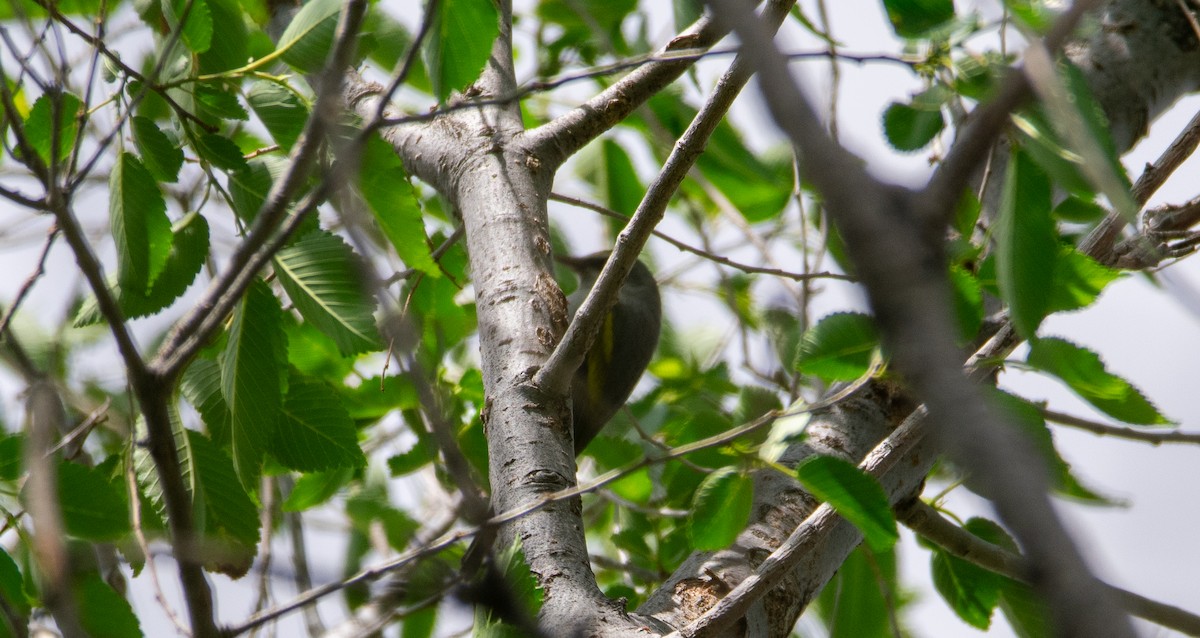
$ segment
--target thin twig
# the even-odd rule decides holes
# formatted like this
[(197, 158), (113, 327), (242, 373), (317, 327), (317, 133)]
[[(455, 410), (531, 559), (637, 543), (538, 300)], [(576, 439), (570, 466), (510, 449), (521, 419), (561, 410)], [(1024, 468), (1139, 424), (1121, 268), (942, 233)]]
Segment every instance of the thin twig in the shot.
[[(798, 273), (778, 269), (762, 267), (736, 262), (719, 254), (690, 245), (655, 229), (651, 234), (683, 251), (696, 255), (705, 259), (747, 273), (764, 274), (799, 281), (818, 279), (831, 279), (849, 281), (857, 281), (853, 276), (832, 272)], [(554, 193), (549, 196), (551, 200), (590, 210), (611, 218), (628, 221), (629, 217), (595, 203), (581, 199)]]
[(1157, 446), (1163, 443), (1179, 443), (1200, 444), (1200, 433), (1192, 433), (1175, 430), (1167, 431), (1151, 431), (1112, 425), (1099, 422), (1043, 408), (1041, 411), (1044, 418), (1049, 421), (1083, 430), (1102, 436), (1108, 436), (1144, 442)]
[[(1025, 557), (974, 535), (950, 521), (934, 508), (919, 499), (912, 500), (896, 507), (897, 518), (912, 530), (954, 556), (993, 572), (1024, 583), (1029, 583)], [(1200, 636), (1200, 617), (1183, 609), (1162, 603), (1111, 585), (1103, 584), (1129, 613), (1165, 627), (1193, 636)]]

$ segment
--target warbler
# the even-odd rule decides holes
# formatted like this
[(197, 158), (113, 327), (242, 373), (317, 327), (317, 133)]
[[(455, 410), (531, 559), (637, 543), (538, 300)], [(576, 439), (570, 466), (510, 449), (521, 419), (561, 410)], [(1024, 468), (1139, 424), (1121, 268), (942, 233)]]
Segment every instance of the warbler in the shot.
[[(617, 301), (604, 320), (594, 342), (588, 351), (572, 382), (572, 404), (575, 454), (580, 454), (626, 402), (654, 354), (661, 330), (661, 301), (658, 286), (652, 273), (644, 263), (637, 261), (619, 290)], [(580, 257), (558, 257), (559, 261), (577, 272), (580, 286), (568, 298), (568, 312), (572, 318), (592, 288), (609, 255), (607, 251)]]

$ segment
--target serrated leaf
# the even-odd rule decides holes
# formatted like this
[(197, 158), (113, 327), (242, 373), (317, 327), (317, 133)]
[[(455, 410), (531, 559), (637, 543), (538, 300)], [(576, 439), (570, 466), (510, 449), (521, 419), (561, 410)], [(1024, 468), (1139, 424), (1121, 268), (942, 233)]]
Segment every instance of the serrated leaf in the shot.
[(315, 0), (306, 4), (297, 12), (279, 40), (278, 50), (285, 51), (281, 57), (285, 63), (304, 73), (313, 73), (322, 69), (329, 54), (332, 44), (342, 3), (338, 0)]
[(999, 602), (1002, 577), (983, 568), (951, 555), (940, 549), (934, 549), (932, 553), (931, 565), (933, 585), (938, 592), (956, 614), (966, 623), (981, 630), (989, 629), (992, 614)]
[(171, 239), (171, 224), (166, 214), (166, 203), (154, 178), (135, 156), (127, 152), (120, 154), (109, 180), (110, 195), (109, 208), (111, 232), (116, 243), (118, 262), (118, 281), (121, 288), (147, 292), (164, 268), (170, 251)]
[(66, 532), (72, 536), (93, 541), (110, 541), (118, 539), (131, 531), (128, 505), (122, 494), (98, 470), (62, 460), (57, 467), (58, 496)]
[(452, 92), (461, 91), (478, 78), (491, 51), (492, 45), (499, 32), (499, 15), (493, 0), (442, 0), (437, 6), (432, 28), (426, 40), (424, 49), (426, 65), (438, 103), (444, 103)]
[(688, 521), (688, 531), (696, 550), (713, 551), (729, 546), (745, 527), (749, 519), (753, 498), (753, 480), (736, 468), (726, 467), (709, 474), (702, 482), (694, 494), (692, 508)]
[(1062, 495), (1097, 505), (1112, 505), (1114, 502), (1087, 488), (1071, 473), (1071, 467), (1060, 455), (1054, 443), (1053, 435), (1039, 409), (1024, 399), (1002, 391), (993, 390), (992, 396), (1008, 418), (1008, 422), (1016, 426), (1043, 459), (1055, 491)]
[(918, 38), (953, 19), (955, 15), (953, 0), (882, 0), (888, 17), (897, 35), (904, 38)]
[(1062, 246), (1055, 262), (1055, 283), (1049, 307), (1049, 312), (1070, 311), (1086, 307), (1095, 301), (1108, 284), (1121, 277), (1121, 273), (1097, 262), (1090, 257), (1069, 246)]
[(249, 166), (238, 146), (229, 138), (213, 133), (206, 133), (195, 140), (194, 148), (199, 155), (217, 167), (232, 172), (248, 171)]
[(247, 101), (278, 145), (286, 151), (290, 150), (302, 131), (308, 118), (309, 110), (296, 94), (275, 82), (257, 81), (251, 87), (247, 95)]
[(968, 342), (975, 338), (982, 324), (984, 310), (982, 288), (975, 276), (960, 266), (954, 265), (950, 267), (949, 278), (952, 288), (954, 297), (953, 301), (961, 332), (962, 342)]
[(186, 433), (199, 488), (202, 493), (206, 513), (204, 551), (202, 555), (206, 569), (238, 578), (247, 572), (252, 564), (260, 537), (260, 521), (258, 509), (250, 498), (229, 456), (201, 433), (189, 430)]
[(1068, 141), (1081, 160), (1079, 168), (1089, 181), (1129, 222), (1133, 222), (1140, 207), (1133, 199), (1129, 181), (1109, 133), (1110, 128), (1102, 109), (1093, 98), (1086, 79), (1080, 70), (1068, 62), (1056, 63), (1042, 47), (1031, 47), (1025, 54), (1026, 71), (1034, 90), (1041, 99), (1045, 111), (1059, 134)]
[[(124, 318), (129, 319), (143, 317), (157, 312), (167, 307), (182, 295), (192, 283), (202, 267), (208, 255), (209, 247), (209, 228), (206, 220), (196, 212), (191, 212), (173, 226), (170, 250), (162, 270), (147, 292), (126, 289), (113, 280), (110, 286), (110, 293), (116, 300)], [(103, 320), (96, 298), (92, 296), (82, 303), (73, 323), (78, 327), (97, 323)]]
[(256, 37), (265, 37), (261, 30), (256, 33), (248, 32), (247, 22), (261, 24), (264, 20), (246, 15), (253, 3), (242, 3), (237, 0), (206, 0), (213, 26), (213, 32), (219, 36), (212, 39), (209, 49), (199, 55), (199, 71), (203, 74), (217, 74), (244, 66), (252, 54), (251, 44)]
[(180, 381), (180, 391), (184, 398), (199, 412), (210, 437), (218, 444), (226, 444), (230, 441), (231, 416), (229, 407), (221, 393), (221, 368), (215, 360), (197, 357), (185, 370)]
[[(206, 0), (163, 0), (163, 14), (172, 29), (180, 29), (182, 38), (189, 50), (195, 53), (204, 53), (210, 48), (213, 38), (213, 20)], [(190, 3), (190, 8), (185, 16), (183, 12)]]
[(305, 472), (364, 466), (367, 461), (358, 442), (354, 424), (332, 388), (320, 381), (293, 372), (289, 379), (288, 390), (281, 417), (270, 448), (272, 453), (286, 468)]
[(940, 109), (917, 108), (911, 105), (892, 102), (883, 114), (883, 126), (885, 135), (888, 141), (897, 151), (912, 152), (925, 148), (944, 128), (945, 122)]
[(1170, 424), (1169, 420), (1159, 412), (1141, 392), (1126, 380), (1108, 371), (1097, 353), (1060, 338), (1044, 338), (1033, 341), (1026, 362), (1031, 366), (1059, 378), (1078, 395), (1106, 414), (1126, 423), (1148, 425)]
[(220, 122), (224, 120), (232, 120), (243, 121), (249, 118), (248, 113), (238, 100), (237, 93), (223, 85), (197, 84), (194, 88), (193, 96), (198, 113), (202, 118), (214, 122)]
[(796, 476), (804, 488), (818, 498), (832, 506), (837, 513), (856, 526), (863, 534), (866, 542), (874, 551), (881, 551), (891, 548), (898, 538), (896, 523), (885, 492), (875, 479), (847, 461), (832, 456), (814, 456), (796, 467)]
[(71, 588), (79, 623), (90, 638), (139, 638), (143, 636), (138, 618), (127, 600), (101, 579), (97, 572), (89, 572), (78, 577)]
[(996, 244), (996, 277), (1003, 299), (1010, 307), (1012, 319), (1019, 334), (1026, 339), (1034, 338), (1038, 327), (1051, 308), (1054, 286), (1054, 275), (1059, 246), (1054, 222), (1050, 214), (1051, 194), (1049, 181), (1026, 154), (1018, 150), (1013, 153), (1006, 174), (999, 215), (994, 228)]
[(221, 358), (222, 393), (231, 411), (231, 442), (234, 467), (247, 491), (255, 492), (265, 452), (276, 428), (283, 397), (283, 388), (286, 357), (286, 338), (283, 331), (281, 309), (278, 301), (261, 280), (255, 280), (234, 312), (227, 345)]
[(544, 599), (544, 593), (537, 575), (532, 572), (526, 560), (518, 539), (513, 545), (503, 552), (499, 558), (499, 566), (510, 589), (510, 593), (520, 604), (529, 617), (536, 617), (542, 606)]
[(302, 316), (335, 341), (343, 356), (381, 349), (382, 345), (373, 314), (375, 307), (374, 298), (366, 291), (355, 262), (356, 257), (351, 248), (339, 237), (323, 231), (314, 231), (291, 246), (280, 251), (274, 259), (274, 270), (282, 286)]
[(879, 345), (879, 337), (872, 318), (868, 315), (859, 313), (836, 313), (827, 316), (804, 334), (795, 358), (794, 367), (798, 372), (815, 375), (826, 380), (851, 380), (859, 378), (869, 370), (873, 353)]
[[(154, 510), (164, 522), (168, 519), (157, 467), (146, 446), (135, 446), (132, 451), (134, 470), (140, 490), (150, 502)], [(193, 499), (193, 509), (197, 490), (197, 479), (194, 471), (193, 456), (189, 439), (183, 426), (177, 410), (171, 405), (168, 410), (172, 435), (180, 468), (180, 474), (189, 498)], [(146, 440), (148, 433), (144, 417), (139, 416), (135, 423), (136, 440)], [(143, 527), (148, 516), (148, 511), (142, 510)]]
[(133, 116), (130, 121), (134, 141), (137, 146), (145, 167), (159, 180), (172, 183), (176, 181), (184, 159), (183, 152), (162, 132), (154, 121), (142, 116)]
[(405, 265), (435, 278), (441, 278), (441, 272), (431, 254), (420, 206), (413, 188), (396, 154), (387, 143), (377, 136), (372, 136), (367, 142), (364, 150), (363, 165), (371, 168), (359, 172), (359, 187), (362, 195), (384, 234), (388, 239)]
[[(25, 134), (30, 144), (45, 164), (50, 164), (53, 141), (57, 139), (58, 144), (55, 153), (55, 160), (60, 163), (68, 158), (78, 136), (78, 126), (83, 104), (79, 98), (70, 93), (58, 92), (53, 94), (47, 93), (39, 97), (31, 108), (24, 123)], [(57, 121), (54, 121), (54, 112), (57, 103)]]
[(355, 470), (349, 467), (345, 467), (323, 472), (314, 472), (301, 475), (281, 506), (284, 512), (300, 512), (317, 506), (327, 501), (353, 478)]
[(432, 446), (427, 438), (419, 438), (410, 449), (402, 453), (391, 456), (386, 460), (390, 476), (397, 477), (412, 473), (424, 467), (435, 460), (436, 456), (433, 452)]

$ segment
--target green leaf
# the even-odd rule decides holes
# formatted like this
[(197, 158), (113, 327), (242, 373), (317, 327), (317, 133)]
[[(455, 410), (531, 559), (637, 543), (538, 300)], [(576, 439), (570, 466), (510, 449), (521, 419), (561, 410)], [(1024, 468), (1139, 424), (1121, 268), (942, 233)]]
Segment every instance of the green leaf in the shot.
[(510, 593), (521, 605), (529, 617), (536, 617), (542, 606), (544, 599), (544, 592), (540, 584), (538, 576), (531, 571), (518, 540), (505, 551), (501, 553), (498, 562), (499, 566), (510, 589)]
[[(134, 470), (139, 487), (164, 523), (168, 518), (157, 467), (146, 446), (135, 445), (132, 450), (133, 454)], [(180, 465), (180, 472), (189, 498), (193, 499), (193, 507), (198, 488), (190, 442), (177, 411), (172, 404), (168, 410), (172, 435)], [(135, 422), (135, 440), (146, 440), (149, 435), (144, 417), (139, 416)], [(143, 527), (156, 524), (144, 509), (142, 515)]]
[(911, 152), (925, 148), (944, 128), (945, 122), (940, 109), (917, 108), (911, 105), (892, 102), (883, 114), (884, 133), (890, 144), (898, 151)]
[(299, 477), (282, 505), (282, 510), (286, 512), (298, 512), (313, 508), (327, 501), (331, 498), (354, 477), (355, 469), (348, 467), (342, 467), (330, 471), (305, 473)]
[(753, 497), (753, 480), (736, 468), (726, 467), (709, 474), (698, 487), (694, 495), (693, 506), (688, 522), (688, 531), (697, 551), (714, 551), (729, 546), (745, 527), (749, 519)]
[(827, 316), (805, 333), (795, 357), (794, 368), (800, 373), (815, 375), (829, 381), (858, 379), (870, 369), (873, 353), (879, 345), (879, 338), (872, 317), (859, 313), (836, 313)]
[(424, 467), (437, 459), (428, 438), (420, 438), (409, 450), (392, 456), (387, 459), (387, 463), (390, 476), (397, 477), (412, 473)]
[(196, 84), (193, 90), (193, 98), (199, 115), (204, 119), (213, 123), (219, 123), (225, 120), (236, 120), (241, 121), (248, 120), (249, 116), (245, 109), (238, 100), (237, 93), (227, 85), (222, 83)]
[[(216, 74), (243, 67), (252, 55), (251, 44), (256, 36), (266, 39), (259, 29), (256, 34), (247, 30), (247, 23), (252, 19), (243, 9), (243, 4), (237, 0), (206, 0), (215, 35), (208, 50), (200, 54), (199, 72), (205, 74)], [(249, 7), (255, 3), (244, 3)], [(266, 45), (270, 45), (269, 38)]]
[(847, 461), (832, 456), (814, 456), (799, 465), (796, 469), (797, 478), (805, 489), (821, 500), (831, 505), (837, 513), (860, 529), (869, 547), (876, 551), (881, 551), (891, 548), (898, 538), (896, 523), (885, 492), (875, 479)]
[[(147, 292), (125, 288), (115, 281), (110, 281), (110, 293), (115, 297), (124, 317), (128, 319), (151, 315), (167, 307), (182, 295), (193, 282), (202, 267), (209, 252), (209, 228), (206, 220), (198, 212), (191, 212), (172, 227), (172, 237), (169, 254), (161, 272)], [(96, 298), (92, 296), (82, 303), (73, 323), (78, 327), (95, 324), (103, 320)]]
[(141, 638), (143, 634), (137, 617), (128, 601), (111, 587), (95, 572), (89, 572), (80, 576), (72, 585), (72, 590), (80, 624), (90, 638)]
[(309, 110), (296, 94), (284, 87), (272, 82), (257, 81), (251, 87), (247, 95), (247, 102), (279, 146), (286, 151), (290, 150), (304, 128), (308, 118)]
[(142, 116), (133, 116), (130, 121), (134, 141), (138, 148), (142, 161), (151, 174), (160, 181), (172, 183), (176, 181), (184, 159), (183, 151), (166, 135), (162, 132), (154, 121)]
[(1008, 418), (1008, 422), (1016, 426), (1042, 457), (1051, 479), (1053, 489), (1062, 495), (1092, 504), (1103, 505), (1114, 504), (1110, 500), (1085, 487), (1071, 472), (1071, 467), (1060, 455), (1055, 445), (1052, 434), (1038, 408), (1024, 399), (1002, 391), (994, 390), (990, 394)]
[(1054, 222), (1050, 214), (1051, 198), (1050, 184), (1044, 175), (1026, 154), (1018, 150), (1014, 152), (1006, 173), (1000, 212), (994, 228), (996, 243), (996, 276), (1003, 299), (1009, 304), (1013, 320), (1019, 334), (1026, 339), (1033, 338), (1041, 322), (1051, 309), (1054, 286), (1054, 275), (1059, 246)]
[(610, 139), (603, 139), (597, 149), (580, 160), (580, 173), (593, 187), (599, 198), (600, 203), (610, 209), (626, 216), (631, 216), (638, 206), (645, 191), (638, 177), (631, 160), (620, 144)]
[(1089, 199), (1085, 199), (1075, 195), (1070, 195), (1056, 205), (1053, 211), (1054, 216), (1065, 221), (1077, 223), (1094, 223), (1100, 220), (1107, 214), (1107, 210), (1102, 206)]
[(274, 259), (274, 270), (282, 286), (302, 316), (335, 341), (343, 356), (381, 349), (382, 344), (374, 318), (375, 302), (363, 284), (352, 249), (339, 237), (323, 231), (314, 231), (291, 246), (280, 251)]
[(0, 481), (13, 481), (21, 477), (24, 472), (23, 460), (24, 442), (24, 436), (19, 434), (0, 435)]
[(110, 194), (109, 208), (111, 232), (116, 243), (118, 262), (118, 281), (121, 288), (147, 292), (164, 268), (170, 251), (171, 239), (171, 224), (166, 214), (166, 204), (154, 178), (135, 156), (127, 152), (121, 153), (113, 169), (109, 182)]
[(359, 189), (383, 232), (407, 267), (420, 271), (431, 277), (440, 278), (441, 272), (431, 254), (420, 207), (414, 190), (396, 154), (389, 145), (377, 136), (370, 136), (364, 150), (363, 165), (371, 169), (359, 172)]
[(1013, 631), (1020, 638), (1050, 638), (1055, 635), (1051, 624), (1049, 610), (1042, 597), (1025, 584), (1006, 579), (1002, 583), (1001, 590), (1000, 607)]
[[(6, 550), (0, 545), (0, 597), (12, 607), (13, 611), (23, 617), (27, 616), (31, 610), (30, 600), (24, 588), (24, 580), (16, 563)], [(13, 635), (6, 633), (6, 625), (0, 620), (0, 636), (6, 636)]]
[(62, 460), (57, 467), (58, 494), (66, 532), (72, 536), (92, 541), (114, 541), (131, 532), (128, 506), (123, 494), (98, 470)]
[[(43, 163), (50, 165), (52, 144), (57, 134), (57, 147), (54, 154), (56, 162), (61, 163), (68, 158), (78, 136), (79, 118), (82, 114), (83, 104), (79, 98), (70, 93), (62, 92), (47, 92), (36, 100), (24, 123), (25, 135)], [(52, 121), (57, 102), (57, 122)]]
[(206, 536), (203, 556), (206, 568), (237, 578), (245, 574), (252, 564), (260, 538), (260, 519), (258, 509), (243, 486), (245, 481), (235, 470), (233, 462), (227, 454), (201, 433), (189, 430), (186, 434), (199, 489), (203, 498)]
[(951, 20), (955, 16), (953, 0), (882, 0), (888, 17), (897, 35), (903, 38), (918, 38)]
[(233, 462), (238, 476), (248, 491), (255, 492), (266, 447), (274, 433), (282, 404), (286, 354), (286, 338), (283, 331), (281, 311), (278, 301), (264, 283), (257, 279), (247, 291), (234, 313), (227, 344), (221, 360), (222, 393), (231, 411), (231, 438)]
[[(709, 139), (706, 149), (697, 162), (702, 174), (732, 203), (747, 221), (758, 222), (776, 218), (791, 200), (794, 180), (791, 154), (780, 153), (772, 156), (761, 156), (752, 152), (745, 144), (737, 130), (726, 121), (721, 121)], [(679, 96), (662, 95), (662, 98), (675, 102), (672, 108), (691, 114), (686, 119), (689, 124), (695, 111), (686, 106)], [(652, 99), (652, 107), (661, 101)]]
[[(174, 30), (180, 28), (183, 41), (193, 53), (202, 53), (208, 50), (212, 44), (214, 25), (206, 0), (163, 0), (163, 14), (170, 28)], [(186, 15), (183, 13), (189, 3), (191, 6)]]
[(1062, 246), (1055, 264), (1055, 283), (1049, 307), (1049, 312), (1068, 311), (1084, 308), (1094, 302), (1107, 285), (1122, 276), (1120, 272), (1100, 264), (1088, 256), (1069, 246)]
[(233, 141), (226, 137), (213, 133), (206, 133), (195, 140), (194, 148), (198, 154), (218, 168), (232, 172), (247, 171), (249, 166), (241, 151)]
[(1060, 338), (1043, 338), (1033, 342), (1026, 361), (1030, 366), (1059, 378), (1078, 395), (1106, 414), (1126, 423), (1148, 425), (1158, 425), (1171, 423), (1145, 397), (1141, 392), (1124, 379), (1109, 372), (1097, 353)]
[(1081, 173), (1080, 168), (1083, 159), (1076, 153), (1066, 148), (1051, 124), (1041, 112), (1034, 110), (1026, 110), (1011, 115), (1021, 150), (1028, 154), (1051, 179), (1056, 187), (1060, 188), (1081, 199), (1090, 199), (1095, 197), (1095, 193), (1091, 185)]
[(305, 472), (364, 466), (366, 459), (359, 445), (354, 424), (332, 388), (322, 382), (294, 373), (289, 377), (288, 392), (281, 417), (270, 448), (272, 453), (286, 468)]
[(197, 358), (187, 367), (180, 381), (180, 391), (184, 397), (199, 413), (210, 437), (219, 444), (226, 444), (230, 441), (231, 421), (230, 411), (221, 392), (221, 369), (217, 361), (205, 358)]
[(989, 629), (992, 614), (999, 602), (1002, 577), (983, 568), (951, 555), (939, 549), (933, 549), (931, 565), (933, 583), (937, 591), (961, 619), (968, 624), (982, 630)]
[(330, 52), (342, 4), (341, 0), (314, 0), (305, 5), (297, 12), (279, 40), (278, 50), (284, 50), (283, 61), (294, 68), (304, 73), (314, 73), (322, 69)]
[[(383, 11), (367, 11), (359, 38), (358, 49), (370, 60), (386, 70), (398, 70), (413, 43), (413, 36), (403, 24)], [(423, 64), (419, 56), (413, 60), (404, 86), (426, 93), (431, 93), (431, 85)]]
[(979, 281), (969, 272), (961, 266), (954, 265), (950, 267), (949, 276), (954, 298), (954, 305), (961, 331), (962, 342), (968, 342), (975, 338), (982, 324), (984, 310), (983, 305), (983, 292)]
[(1040, 98), (1043, 109), (1059, 134), (1068, 141), (1080, 160), (1079, 169), (1093, 186), (1129, 221), (1133, 222), (1140, 207), (1132, 197), (1130, 182), (1109, 133), (1110, 129), (1103, 110), (1092, 96), (1086, 78), (1078, 68), (1066, 61), (1054, 62), (1042, 49), (1027, 51), (1025, 62), (1025, 71), (1035, 91)]
[(478, 78), (491, 51), (492, 45), (499, 32), (499, 15), (493, 0), (443, 0), (438, 3), (432, 29), (427, 37), (424, 50), (426, 65), (438, 101), (443, 104), (452, 92), (461, 91)]
[(893, 636), (891, 618), (901, 614), (904, 599), (896, 578), (896, 551), (872, 552), (864, 545), (860, 545), (847, 558), (838, 569), (834, 578), (821, 592), (816, 602), (816, 609), (828, 630), (828, 638), (856, 638)]

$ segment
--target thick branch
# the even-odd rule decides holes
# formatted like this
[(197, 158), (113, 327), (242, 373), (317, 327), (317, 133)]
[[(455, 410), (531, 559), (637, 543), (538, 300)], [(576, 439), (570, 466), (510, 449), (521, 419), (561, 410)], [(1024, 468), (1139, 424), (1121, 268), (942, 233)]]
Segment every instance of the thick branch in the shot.
[(733, 24), (742, 41), (755, 43), (744, 49), (762, 75), (760, 84), (774, 118), (804, 156), (804, 172), (826, 199), (826, 208), (836, 222), (866, 286), (884, 338), (900, 372), (930, 409), (928, 424), (935, 439), (961, 467), (970, 468), (972, 485), (994, 502), (1000, 514), (1026, 548), (1035, 567), (1034, 585), (1052, 608), (1059, 633), (1074, 636), (1133, 636), (1128, 620), (1110, 604), (1108, 593), (1092, 576), (1048, 501), (1045, 469), (1027, 443), (990, 408), (981, 389), (966, 379), (961, 372), (961, 355), (950, 336), (955, 333), (940, 246), (940, 226), (920, 228), (920, 220), (942, 219), (944, 211), (930, 210), (906, 191), (875, 181), (854, 157), (829, 138), (810, 104), (788, 72), (786, 64), (765, 29), (752, 16), (738, 10), (731, 1), (713, 1), (711, 5), (719, 18)]
[[(668, 85), (694, 64), (694, 57), (655, 62), (638, 68), (594, 97), (565, 114), (529, 132), (527, 137), (532, 151), (553, 170), (570, 156), (626, 118), (649, 99)], [(717, 43), (728, 31), (717, 28), (708, 16), (704, 16), (667, 44), (659, 53), (708, 48)]]
[[(572, 377), (598, 333), (603, 318), (616, 302), (618, 291), (656, 225), (662, 220), (669, 202), (703, 151), (708, 140), (750, 78), (752, 70), (745, 58), (740, 54), (718, 82), (712, 93), (679, 139), (624, 230), (620, 233), (608, 262), (580, 307), (566, 334), (545, 365), (534, 378), (535, 384), (553, 394), (566, 394)], [(772, 0), (766, 8), (763, 18), (767, 28), (772, 32), (779, 27), (793, 2), (789, 0)]]
[[(999, 574), (1021, 582), (1028, 582), (1024, 557), (974, 535), (945, 518), (937, 510), (917, 498), (896, 508), (897, 518), (924, 538), (936, 544), (952, 555)], [(1171, 629), (1185, 633), (1190, 636), (1200, 636), (1200, 617), (1183, 609), (1162, 603), (1111, 585), (1105, 585), (1124, 608), (1132, 614)]]

